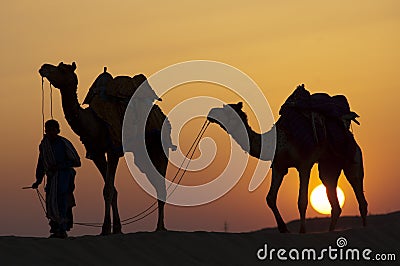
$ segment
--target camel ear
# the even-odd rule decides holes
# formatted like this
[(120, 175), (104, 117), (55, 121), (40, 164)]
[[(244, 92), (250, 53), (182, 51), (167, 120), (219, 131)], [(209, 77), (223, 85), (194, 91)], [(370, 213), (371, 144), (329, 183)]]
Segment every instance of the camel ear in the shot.
[(239, 102), (238, 104), (237, 102), (237, 106), (241, 109), (243, 108), (243, 102)]
[(76, 63), (74, 62), (73, 61), (72, 66), (73, 71), (77, 70), (76, 69)]

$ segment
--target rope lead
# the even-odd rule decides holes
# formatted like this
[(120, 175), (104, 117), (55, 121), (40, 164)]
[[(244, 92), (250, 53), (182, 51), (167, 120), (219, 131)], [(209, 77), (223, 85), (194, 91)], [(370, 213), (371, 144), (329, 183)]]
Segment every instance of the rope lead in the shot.
[[(209, 121), (205, 121), (205, 122), (202, 127), (195, 140), (189, 150), (185, 156), (185, 157), (174, 177), (171, 182), (167, 188), (167, 192), (172, 185), (179, 173), (183, 168), (182, 167), (186, 160), (189, 154), (190, 152), (191, 154), (187, 164), (184, 168), (184, 170), (177, 183), (170, 194), (166, 197), (168, 198), (172, 195), (181, 181), (183, 177), (186, 172), (191, 160), (198, 145), (201, 139), (210, 123)], [(143, 219), (151, 214), (158, 209), (158, 206), (142, 217), (135, 219), (137, 217), (143, 214), (147, 211), (151, 209), (155, 204), (156, 206), (157, 201), (155, 201), (155, 202), (143, 211), (140, 213), (132, 217), (122, 220), (122, 225), (127, 225), (138, 221)]]
[(44, 136), (45, 119), (44, 110), (44, 79), (42, 76), (41, 83), (41, 92), (42, 90), (41, 106), (42, 122), (42, 135)]
[(50, 83), (49, 87), (50, 85), (50, 111), (51, 119), (55, 119), (53, 117), (53, 94), (52, 96), (53, 89), (51, 83)]

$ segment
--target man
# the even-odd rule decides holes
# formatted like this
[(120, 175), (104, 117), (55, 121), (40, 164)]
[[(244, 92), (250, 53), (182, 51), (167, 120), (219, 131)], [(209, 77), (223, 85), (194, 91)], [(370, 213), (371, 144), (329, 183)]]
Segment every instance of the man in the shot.
[(31, 187), (35, 189), (41, 184), (45, 174), (47, 177), (47, 183), (45, 188), (46, 196), (46, 211), (49, 221), (51, 237), (60, 238), (67, 238), (67, 232), (72, 228), (73, 222), (72, 208), (75, 204), (73, 193), (75, 187), (74, 180), (76, 172), (73, 167), (81, 167), (80, 157), (69, 140), (63, 137), (59, 136), (60, 130), (59, 123), (55, 120), (48, 120), (45, 124), (45, 134), (39, 146), (39, 156), (36, 171), (36, 181)]

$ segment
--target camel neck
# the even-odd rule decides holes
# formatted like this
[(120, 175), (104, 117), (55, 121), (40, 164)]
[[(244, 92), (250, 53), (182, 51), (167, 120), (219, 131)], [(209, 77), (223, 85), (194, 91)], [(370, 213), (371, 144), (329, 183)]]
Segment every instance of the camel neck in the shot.
[(261, 145), (261, 134), (257, 133), (248, 125), (247, 121), (243, 121), (247, 135), (245, 137), (243, 130), (244, 129), (240, 130), (240, 128), (233, 128), (228, 132), (244, 151), (248, 153), (252, 156), (258, 158), (260, 154), (261, 150), (260, 143)]
[(70, 88), (66, 88), (60, 89), (62, 100), (62, 106), (64, 113), (65, 117), (70, 124), (73, 120), (74, 120), (79, 117), (79, 114), (82, 108), (80, 106), (77, 96), (77, 88), (75, 87), (68, 87)]
[(261, 141), (262, 137), (261, 134), (257, 133), (246, 123), (245, 126), (249, 139), (249, 143), (250, 149), (249, 154), (254, 157), (256, 158), (260, 158), (261, 148)]

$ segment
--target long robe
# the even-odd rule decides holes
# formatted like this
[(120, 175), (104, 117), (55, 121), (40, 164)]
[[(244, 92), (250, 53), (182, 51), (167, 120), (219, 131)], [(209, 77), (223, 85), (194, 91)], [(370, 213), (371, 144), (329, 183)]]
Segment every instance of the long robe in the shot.
[(69, 230), (72, 226), (72, 208), (75, 204), (73, 193), (75, 187), (74, 182), (76, 172), (72, 167), (78, 167), (81, 165), (79, 156), (72, 144), (66, 139), (60, 136), (53, 140), (51, 140), (45, 136), (41, 142), (39, 149), (40, 152), (36, 170), (36, 178), (38, 183), (42, 182), (44, 175), (47, 175), (47, 183), (45, 188), (46, 194), (46, 209), (47, 217), (49, 218), (52, 232)]

